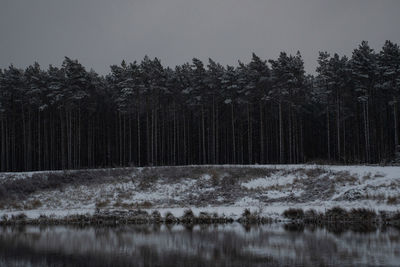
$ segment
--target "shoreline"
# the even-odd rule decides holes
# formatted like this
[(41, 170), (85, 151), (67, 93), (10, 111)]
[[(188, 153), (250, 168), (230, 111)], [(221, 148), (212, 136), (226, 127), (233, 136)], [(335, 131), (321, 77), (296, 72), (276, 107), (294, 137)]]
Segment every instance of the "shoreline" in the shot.
[(244, 225), (256, 225), (274, 223), (283, 223), (286, 227), (295, 229), (307, 226), (324, 227), (332, 226), (359, 231), (370, 229), (375, 229), (381, 227), (395, 227), (400, 229), (400, 211), (391, 212), (385, 211), (381, 211), (377, 213), (373, 210), (362, 208), (358, 208), (347, 211), (339, 207), (333, 207), (325, 212), (321, 212), (311, 209), (306, 210), (289, 208), (283, 212), (281, 218), (275, 218), (264, 216), (256, 211), (245, 209), (239, 218), (216, 213), (201, 212), (197, 215), (190, 209), (186, 209), (181, 217), (174, 216), (171, 212), (167, 212), (163, 217), (157, 209), (151, 213), (144, 210), (131, 210), (97, 211), (93, 214), (78, 214), (61, 217), (41, 215), (37, 218), (28, 218), (23, 212), (16, 215), (3, 215), (0, 221), (0, 226), (21, 226), (26, 225), (49, 226), (63, 225), (64, 226), (104, 226), (109, 227), (123, 225), (182, 225), (186, 226), (203, 225), (219, 225), (237, 223)]
[[(299, 224), (339, 223), (362, 222), (367, 218), (370, 224), (397, 224), (400, 212), (398, 206), (400, 202), (400, 167), (333, 166), (321, 165), (224, 165), (222, 166), (200, 166), (133, 168), (50, 172), (0, 173), (0, 224), (35, 224), (39, 225), (54, 224), (68, 224), (99, 225), (159, 223), (204, 224), (235, 222), (251, 223), (270, 222), (285, 222)], [(294, 210), (299, 212), (285, 212)]]

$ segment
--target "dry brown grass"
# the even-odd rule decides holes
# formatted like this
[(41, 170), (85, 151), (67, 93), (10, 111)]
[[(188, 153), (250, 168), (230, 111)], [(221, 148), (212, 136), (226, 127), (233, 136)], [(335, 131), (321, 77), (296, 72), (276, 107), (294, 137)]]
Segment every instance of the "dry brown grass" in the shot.
[(392, 205), (394, 205), (398, 203), (398, 198), (395, 196), (389, 196), (387, 199), (387, 204)]
[(107, 199), (105, 200), (98, 200), (96, 203), (96, 208), (103, 208), (109, 205), (110, 201)]
[(374, 178), (380, 178), (385, 177), (385, 174), (381, 173), (376, 173), (374, 176)]
[(149, 201), (143, 201), (145, 202), (141, 202), (137, 204), (138, 208), (149, 208), (153, 207), (153, 204)]
[(41, 201), (39, 199), (35, 199), (30, 201), (29, 201), (24, 204), (24, 209), (28, 210), (32, 209), (36, 209), (42, 206), (43, 205)]
[(8, 207), (9, 209), (22, 210), (23, 208), (23, 204), (22, 206), (21, 202), (13, 201), (9, 201), (8, 203)]
[(111, 183), (131, 176), (131, 175), (134, 170), (130, 168), (121, 168), (117, 169), (109, 169), (87, 170), (62, 171), (46, 172), (42, 172), (34, 173), (31, 178), (19, 179), (14, 180), (12, 179), (5, 179), (0, 185), (0, 200), (21, 200), (26, 199), (29, 195), (38, 191), (51, 190), (59, 190), (62, 192), (66, 186), (83, 185), (88, 185), (92, 186), (96, 184)]
[(214, 169), (210, 169), (210, 170), (209, 174), (211, 178), (211, 182), (213, 186), (218, 186), (220, 182), (220, 177), (221, 173)]
[(132, 202), (123, 202), (119, 200), (117, 200), (114, 204), (113, 206), (116, 207), (129, 210), (134, 209), (148, 209), (153, 207), (153, 205), (150, 201), (136, 202), (138, 203)]
[(368, 180), (372, 178), (372, 174), (370, 172), (366, 174), (361, 178), (365, 181), (366, 180)]
[(128, 191), (121, 191), (119, 192), (118, 193), (117, 198), (120, 199), (127, 199), (131, 197), (132, 195), (132, 193)]
[(386, 198), (387, 197), (383, 194), (381, 193), (379, 194), (375, 194), (369, 195), (371, 194), (365, 194), (364, 198), (366, 199), (373, 200), (380, 202), (383, 202)]
[(291, 169), (286, 170), (289, 172), (286, 174), (293, 174), (297, 173), (299, 175), (304, 175), (308, 178), (317, 178), (324, 174), (327, 174), (328, 172), (326, 169), (318, 167), (314, 168), (300, 168), (289, 170)]

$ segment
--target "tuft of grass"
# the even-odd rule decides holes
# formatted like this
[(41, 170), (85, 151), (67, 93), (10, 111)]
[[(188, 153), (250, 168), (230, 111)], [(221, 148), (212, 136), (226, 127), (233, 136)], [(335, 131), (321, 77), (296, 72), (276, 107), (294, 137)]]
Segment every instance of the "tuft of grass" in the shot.
[(108, 200), (101, 201), (97, 201), (96, 204), (96, 208), (103, 208), (109, 205), (110, 201), (107, 199)]
[(375, 174), (374, 177), (375, 178), (380, 178), (385, 177), (385, 174), (383, 173), (379, 173), (379, 172)]
[(214, 169), (211, 169), (209, 173), (209, 174), (211, 177), (211, 182), (213, 186), (218, 186), (220, 181), (220, 173)]
[(398, 203), (398, 200), (396, 196), (389, 196), (387, 199), (387, 204), (392, 205), (394, 205)]
[(138, 208), (142, 208), (147, 209), (153, 207), (153, 204), (149, 201), (143, 201), (145, 202), (138, 203)]
[(363, 176), (362, 179), (364, 180), (368, 180), (372, 178), (372, 176), (370, 172), (369, 172)]

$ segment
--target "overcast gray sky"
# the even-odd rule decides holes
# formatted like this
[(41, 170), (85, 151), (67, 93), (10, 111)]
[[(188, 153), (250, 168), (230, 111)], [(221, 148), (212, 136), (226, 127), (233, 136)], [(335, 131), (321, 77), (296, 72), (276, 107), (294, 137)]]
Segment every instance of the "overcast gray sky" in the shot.
[(77, 59), (89, 69), (92, 68), (102, 74), (108, 73), (110, 64), (119, 64), (124, 58), (128, 61), (140, 60), (146, 55), (160, 58), (164, 65), (174, 66), (189, 61), (194, 57), (205, 61), (210, 57), (224, 65), (229, 64), (236, 65), (238, 59), (247, 63), (253, 52), (265, 59), (276, 58), (281, 50), (294, 54), (298, 49), (302, 53), (308, 73), (314, 71), (319, 50), (350, 55), (353, 49), (363, 40), (367, 40), (374, 49), (379, 50), (387, 38), (400, 44), (400, 0), (190, 0), (0, 0), (0, 67), (5, 69), (10, 63), (23, 68), (37, 60), (45, 68), (50, 64), (59, 66), (65, 56)]

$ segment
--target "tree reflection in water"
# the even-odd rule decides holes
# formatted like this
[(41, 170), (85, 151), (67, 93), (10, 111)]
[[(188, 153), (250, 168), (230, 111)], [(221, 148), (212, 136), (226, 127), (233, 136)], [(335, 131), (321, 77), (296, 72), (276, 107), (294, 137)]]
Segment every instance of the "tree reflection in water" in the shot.
[(330, 225), (325, 228), (292, 224), (283, 225), (275, 224), (256, 226), (244, 226), (237, 223), (228, 225), (176, 226), (155, 225), (141, 226), (127, 226), (112, 228), (103, 228), (87, 227), (83, 228), (58, 226), (46, 227), (8, 227), (0, 229), (0, 266), (194, 266), (276, 266), (297, 265), (314, 266), (337, 265), (396, 265), (400, 260), (400, 236), (398, 230), (391, 228), (368, 228), (366, 232), (356, 231), (337, 225)]

